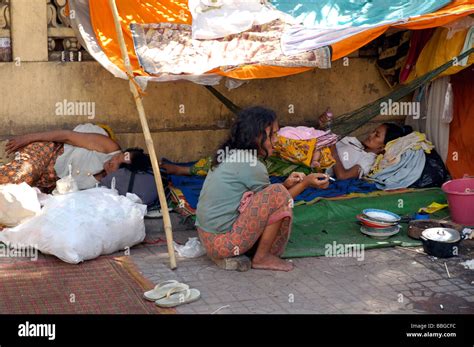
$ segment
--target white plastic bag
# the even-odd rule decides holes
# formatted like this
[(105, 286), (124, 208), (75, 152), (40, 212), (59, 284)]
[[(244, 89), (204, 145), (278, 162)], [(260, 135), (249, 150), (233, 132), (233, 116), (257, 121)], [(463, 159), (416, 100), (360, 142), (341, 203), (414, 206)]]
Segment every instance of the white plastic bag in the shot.
[(52, 254), (66, 262), (75, 264), (85, 260), (93, 259), (103, 254), (108, 254), (131, 247), (143, 241), (145, 236), (144, 216), (146, 212), (146, 205), (138, 204), (126, 197), (119, 195), (107, 188), (95, 188), (64, 195), (54, 196), (47, 200), (44, 207), (39, 215), (14, 228), (6, 229), (0, 233), (0, 240), (15, 248), (15, 245), (28, 246), (34, 247), (46, 254)]
[(68, 194), (70, 193), (79, 191), (77, 183), (75, 179), (73, 178), (72, 173), (72, 166), (73, 165), (69, 164), (69, 175), (63, 178), (59, 179), (56, 183), (56, 188), (54, 192), (53, 193), (54, 195), (61, 194)]
[(474, 270), (474, 259), (469, 259), (471, 260), (467, 260), (464, 262), (460, 263), (460, 265), (464, 266), (465, 270), (466, 269)]
[(26, 183), (12, 184), (0, 185), (0, 224), (9, 227), (13, 227), (38, 214), (41, 210), (40, 203), (37, 196), (36, 190), (32, 188)]
[(195, 258), (203, 256), (206, 252), (205, 248), (203, 247), (197, 237), (191, 237), (193, 238), (189, 238), (185, 245), (180, 245), (175, 242), (174, 243), (174, 247), (175, 251), (179, 254), (179, 256), (187, 258)]

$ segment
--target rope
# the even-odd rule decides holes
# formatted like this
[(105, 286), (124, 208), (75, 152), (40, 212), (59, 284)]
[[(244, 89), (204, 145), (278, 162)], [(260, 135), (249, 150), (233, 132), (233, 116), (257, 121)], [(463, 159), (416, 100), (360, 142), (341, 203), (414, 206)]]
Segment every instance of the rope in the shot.
[(405, 85), (395, 90), (384, 97), (381, 98), (350, 113), (344, 114), (334, 119), (331, 129), (335, 133), (339, 134), (343, 137), (349, 134), (380, 114), (380, 107), (381, 103), (386, 102), (390, 99), (393, 101), (398, 101), (412, 92), (419, 87), (431, 81), (437, 76), (470, 54), (474, 52), (474, 47), (456, 57), (435, 69)]

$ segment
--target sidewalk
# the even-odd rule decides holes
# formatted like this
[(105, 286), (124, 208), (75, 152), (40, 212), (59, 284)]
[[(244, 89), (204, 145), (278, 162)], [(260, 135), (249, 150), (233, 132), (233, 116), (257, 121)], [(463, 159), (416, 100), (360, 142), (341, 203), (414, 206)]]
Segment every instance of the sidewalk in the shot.
[[(201, 291), (201, 300), (178, 307), (177, 313), (216, 313), (223, 314), (276, 313), (324, 314), (341, 313), (474, 313), (474, 271), (465, 268), (458, 263), (474, 257), (474, 241), (469, 241), (460, 251), (461, 257), (442, 260), (417, 253), (422, 251), (422, 247), (409, 249), (391, 248), (365, 251), (365, 260), (359, 261), (355, 258), (330, 258), (324, 257), (293, 259), (296, 268), (289, 273), (254, 270), (246, 272), (225, 271), (220, 269), (205, 256), (195, 259), (186, 259), (178, 258), (178, 268), (174, 271), (170, 270), (165, 243), (139, 246), (131, 250), (131, 256), (145, 277), (156, 283), (164, 280), (175, 279), (182, 281)], [(196, 232), (188, 225), (180, 224), (177, 216), (173, 212), (174, 237), (177, 242), (184, 243), (188, 237), (196, 236)], [(160, 220), (147, 220), (147, 237), (153, 239), (165, 239)], [(446, 263), (450, 276), (447, 274), (444, 263)]]

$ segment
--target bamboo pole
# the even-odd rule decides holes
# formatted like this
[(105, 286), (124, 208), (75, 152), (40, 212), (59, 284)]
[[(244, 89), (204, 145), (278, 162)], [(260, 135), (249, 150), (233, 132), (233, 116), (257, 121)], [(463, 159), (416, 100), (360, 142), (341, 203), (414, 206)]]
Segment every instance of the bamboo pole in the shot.
[(127, 74), (129, 78), (130, 89), (134, 97), (139, 116), (145, 139), (147, 149), (150, 155), (153, 170), (163, 217), (164, 226), (171, 269), (175, 269), (177, 267), (173, 244), (173, 239), (171, 222), (166, 197), (162, 183), (158, 160), (156, 154), (153, 141), (151, 135), (141, 97), (136, 83), (133, 79), (133, 72), (130, 61), (120, 22), (119, 15), (115, 0), (109, 0), (109, 4), (112, 11), (117, 35)]

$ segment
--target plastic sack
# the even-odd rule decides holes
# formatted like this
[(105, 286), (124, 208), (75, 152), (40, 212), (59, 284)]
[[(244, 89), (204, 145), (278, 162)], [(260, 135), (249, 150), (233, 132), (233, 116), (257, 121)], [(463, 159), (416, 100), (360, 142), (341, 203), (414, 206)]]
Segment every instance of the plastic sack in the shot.
[(468, 260), (464, 262), (460, 263), (460, 265), (464, 266), (465, 270), (466, 269), (474, 270), (474, 259), (470, 259), (472, 260)]
[(195, 258), (200, 257), (206, 254), (206, 250), (205, 249), (201, 244), (197, 237), (191, 237), (193, 238), (189, 238), (185, 245), (180, 245), (175, 242), (174, 243), (174, 248), (176, 252), (177, 252), (179, 256), (187, 258)]
[(0, 185), (0, 224), (8, 227), (12, 227), (16, 226), (29, 218), (36, 216), (41, 210), (40, 203), (38, 199), (36, 190), (32, 188), (26, 183), (12, 184)]
[(103, 254), (108, 254), (131, 247), (143, 241), (145, 237), (145, 231), (144, 216), (146, 212), (146, 205), (137, 204), (127, 197), (121, 196), (108, 188), (94, 188), (69, 194), (54, 196), (47, 200), (40, 214), (20, 225), (0, 232), (0, 241), (14, 248), (31, 246), (46, 254), (51, 254), (66, 262), (76, 264), (85, 260), (93, 259)]
[(72, 166), (73, 165), (69, 164), (69, 175), (60, 179), (56, 182), (56, 188), (54, 192), (53, 193), (54, 195), (59, 194), (67, 194), (79, 191), (78, 186), (76, 180), (73, 178), (72, 173)]

